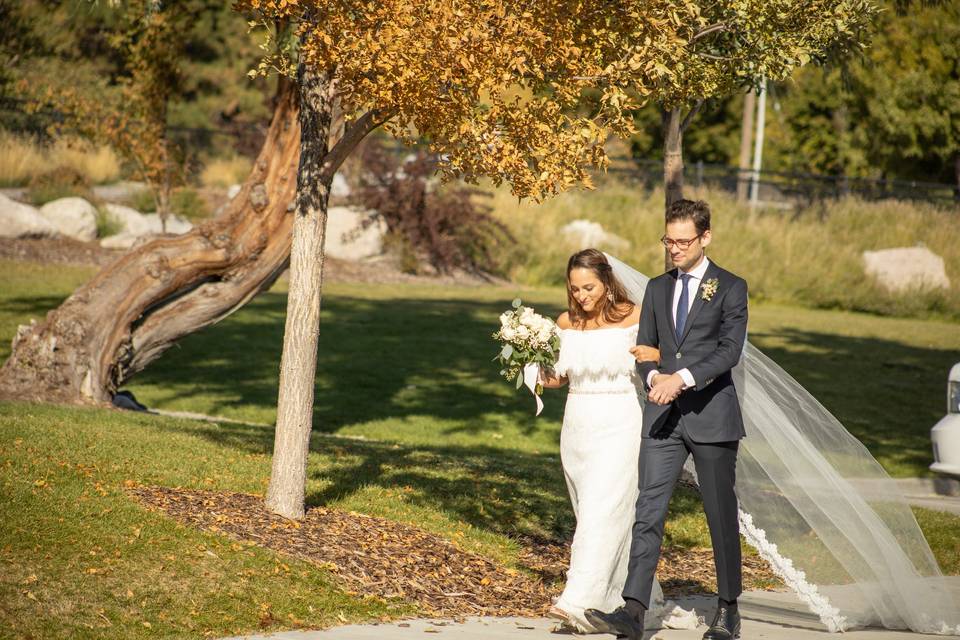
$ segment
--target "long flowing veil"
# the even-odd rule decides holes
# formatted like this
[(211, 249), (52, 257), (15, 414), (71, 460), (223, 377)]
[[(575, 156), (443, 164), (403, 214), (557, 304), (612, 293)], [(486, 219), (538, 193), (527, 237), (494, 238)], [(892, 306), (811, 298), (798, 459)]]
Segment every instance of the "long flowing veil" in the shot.
[[(864, 625), (948, 635), (960, 635), (960, 602), (942, 574), (910, 508), (895, 483), (863, 445), (799, 383), (748, 341), (740, 362), (733, 372), (748, 435), (740, 444), (737, 474), (741, 534), (830, 631), (842, 631)], [(613, 270), (634, 303), (640, 305), (649, 278), (608, 254)]]

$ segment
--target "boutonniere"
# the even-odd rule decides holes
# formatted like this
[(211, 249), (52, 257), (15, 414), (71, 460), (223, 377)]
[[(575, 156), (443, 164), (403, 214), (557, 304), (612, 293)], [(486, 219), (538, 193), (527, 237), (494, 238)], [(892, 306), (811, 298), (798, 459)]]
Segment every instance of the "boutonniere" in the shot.
[(718, 278), (711, 278), (704, 281), (701, 286), (701, 298), (706, 301), (710, 301), (717, 291), (719, 283)]

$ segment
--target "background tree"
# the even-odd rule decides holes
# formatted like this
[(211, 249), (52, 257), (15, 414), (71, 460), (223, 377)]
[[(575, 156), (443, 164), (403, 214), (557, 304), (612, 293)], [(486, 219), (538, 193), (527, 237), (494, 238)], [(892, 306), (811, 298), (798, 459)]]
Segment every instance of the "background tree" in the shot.
[(55, 109), (62, 117), (50, 129), (51, 135), (57, 136), (67, 132), (109, 145), (133, 166), (133, 177), (144, 182), (153, 196), (155, 208), (164, 227), (170, 213), (173, 188), (184, 182), (184, 150), (176, 146), (169, 136), (168, 109), (171, 98), (178, 92), (181, 81), (180, 64), (183, 57), (185, 40), (183, 36), (190, 24), (217, 7), (211, 0), (192, 0), (182, 3), (165, 3), (154, 0), (132, 0), (117, 3), (111, 14), (113, 26), (103, 41), (115, 59), (121, 61), (116, 73), (86, 85), (69, 83), (69, 78), (37, 78), (33, 72), (20, 80), (19, 94), (34, 97), (35, 108)]
[[(763, 78), (773, 81), (785, 80), (796, 69), (809, 63), (837, 59), (861, 49), (871, 20), (876, 13), (876, 7), (868, 0), (778, 0), (760, 3), (731, 2), (686, 2), (681, 5), (676, 16), (683, 26), (680, 31), (688, 44), (677, 58), (668, 62), (670, 82), (658, 85), (653, 96), (658, 106), (663, 146), (665, 206), (683, 197), (683, 141), (690, 124), (707, 102), (758, 87)], [(727, 117), (728, 126), (719, 128), (729, 132), (736, 119)], [(728, 157), (732, 157), (735, 149), (732, 143), (726, 143)], [(650, 123), (652, 115), (648, 112), (645, 122)]]

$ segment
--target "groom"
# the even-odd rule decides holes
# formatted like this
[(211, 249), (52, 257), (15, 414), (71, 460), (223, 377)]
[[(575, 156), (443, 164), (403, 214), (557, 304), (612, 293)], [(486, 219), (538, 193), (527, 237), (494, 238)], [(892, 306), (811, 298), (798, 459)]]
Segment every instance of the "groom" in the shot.
[(745, 342), (747, 323), (747, 282), (710, 261), (703, 251), (711, 242), (709, 206), (702, 201), (679, 200), (666, 209), (666, 233), (662, 239), (676, 268), (649, 281), (643, 301), (637, 343), (660, 348), (662, 362), (638, 362), (637, 368), (648, 387), (639, 462), (639, 489), (627, 577), (623, 592), (625, 605), (610, 613), (588, 608), (584, 615), (597, 629), (636, 640), (643, 638), (643, 617), (650, 603), (652, 584), (660, 553), (666, 515), (673, 488), (689, 454), (693, 456), (714, 552), (719, 600), (715, 617), (703, 640), (726, 640), (739, 637), (740, 623), (736, 600), (741, 591), (741, 564), (735, 470), (739, 439), (746, 435), (731, 371), (739, 360)]

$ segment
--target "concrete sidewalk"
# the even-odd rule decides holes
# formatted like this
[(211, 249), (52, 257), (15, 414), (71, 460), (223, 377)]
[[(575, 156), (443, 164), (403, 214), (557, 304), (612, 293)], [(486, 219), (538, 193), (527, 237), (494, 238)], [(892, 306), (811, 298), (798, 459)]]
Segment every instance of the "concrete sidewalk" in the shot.
[[(238, 636), (227, 640), (402, 640), (423, 639), (425, 633), (452, 640), (557, 640), (581, 637), (570, 634), (551, 633), (555, 623), (546, 619), (500, 618), (472, 618), (461, 624), (436, 619), (407, 621), (399, 623), (345, 626), (319, 631), (290, 631), (264, 635)], [(798, 640), (840, 638), (829, 634), (817, 618), (806, 609), (791, 592), (745, 592), (739, 600), (743, 623), (741, 637), (745, 640)], [(875, 629), (848, 631), (842, 635), (842, 640), (920, 640), (924, 638), (943, 638), (939, 636)], [(644, 640), (700, 640), (707, 627), (703, 626), (696, 630), (669, 630), (649, 631)], [(685, 608), (693, 606), (703, 618), (712, 617), (715, 598), (694, 597), (681, 600), (680, 604)], [(610, 635), (591, 635), (583, 638), (612, 639)]]

